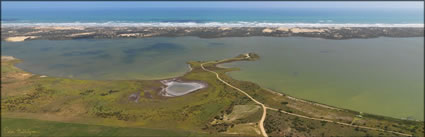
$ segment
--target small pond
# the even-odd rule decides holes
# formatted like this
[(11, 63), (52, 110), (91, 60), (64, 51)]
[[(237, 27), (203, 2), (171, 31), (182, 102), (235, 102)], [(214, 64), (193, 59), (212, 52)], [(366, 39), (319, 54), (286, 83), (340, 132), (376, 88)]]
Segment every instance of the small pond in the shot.
[(203, 88), (207, 86), (206, 85), (202, 83), (194, 82), (183, 82), (171, 80), (162, 80), (164, 81), (160, 81), (166, 86), (162, 91), (162, 95), (170, 97), (181, 96)]

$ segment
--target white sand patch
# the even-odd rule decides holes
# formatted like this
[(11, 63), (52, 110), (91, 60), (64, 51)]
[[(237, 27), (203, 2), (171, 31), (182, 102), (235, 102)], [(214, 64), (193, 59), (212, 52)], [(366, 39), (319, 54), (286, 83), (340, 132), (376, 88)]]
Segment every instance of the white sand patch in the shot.
[(21, 77), (27, 77), (32, 76), (32, 74), (24, 73), (20, 74), (23, 76)]
[[(129, 28), (127, 27), (116, 27), (112, 28), (112, 30), (124, 30)], [(130, 31), (132, 30), (128, 30), (126, 31)]]
[(334, 37), (338, 38), (342, 38), (343, 36), (339, 34), (335, 34)]
[(231, 30), (231, 28), (229, 27), (221, 27), (218, 29), (224, 31), (227, 30)]
[(152, 33), (148, 34), (142, 34), (144, 38), (145, 37), (150, 37), (155, 36), (161, 34), (159, 33)]
[(69, 35), (67, 36), (73, 37), (80, 36), (84, 36), (93, 34), (96, 32), (86, 32), (84, 33), (77, 33)]
[(289, 28), (281, 27), (280, 27), (276, 30), (281, 31), (289, 31)]
[(127, 34), (120, 34), (117, 36), (126, 37), (133, 37), (141, 35), (138, 33), (129, 33)]
[(12, 56), (1, 56), (1, 60), (4, 61), (16, 60), (17, 59)]
[(290, 29), (292, 32), (293, 33), (305, 33), (308, 32), (306, 33), (317, 32), (323, 32), (327, 29), (314, 29), (300, 28), (294, 28)]
[(5, 39), (5, 41), (12, 42), (21, 42), (27, 39), (31, 39), (39, 37), (37, 36), (19, 36), (15, 37), (10, 37)]
[(269, 33), (273, 32), (273, 30), (268, 28), (264, 29), (261, 31), (264, 33)]

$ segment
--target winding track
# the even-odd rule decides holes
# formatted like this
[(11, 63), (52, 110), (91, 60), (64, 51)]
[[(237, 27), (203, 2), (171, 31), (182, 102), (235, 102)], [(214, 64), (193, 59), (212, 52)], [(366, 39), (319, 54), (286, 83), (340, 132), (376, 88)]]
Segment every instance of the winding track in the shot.
[[(233, 88), (247, 96), (249, 98), (257, 104), (261, 106), (263, 109), (263, 114), (260, 121), (259, 122), (259, 127), (261, 132), (264, 137), (268, 137), (267, 133), (265, 132), (264, 125), (264, 121), (266, 117), (267, 109), (268, 109), (280, 112), (294, 116), (313, 120), (324, 121), (338, 124), (347, 126), (360, 128), (373, 130), (385, 132), (392, 133), (404, 136), (412, 136), (411, 134), (407, 134), (394, 131), (386, 130), (377, 128), (362, 126), (349, 124), (341, 122), (337, 122), (325, 119), (315, 118), (297, 114), (291, 113), (281, 110), (275, 108), (267, 107), (262, 103), (258, 101), (252, 97), (244, 91), (228, 83), (220, 78), (218, 73), (214, 71), (207, 69), (202, 65), (206, 64), (211, 63), (213, 62), (205, 62), (200, 65), (203, 70), (210, 72), (215, 74), (217, 79), (228, 86)], [(250, 58), (249, 54), (246, 54), (245, 60), (247, 58)], [(223, 61), (224, 60), (216, 62), (217, 63), (219, 63)]]
[(206, 69), (203, 65), (207, 63), (211, 63), (210, 62), (206, 62), (201, 64), (201, 68), (204, 70), (215, 74), (218, 80), (219, 80), (223, 83), (239, 91), (245, 95), (257, 104), (259, 104), (263, 109), (263, 114), (260, 120), (259, 124), (260, 130), (262, 134), (264, 137), (268, 137), (267, 133), (265, 132), (264, 125), (264, 121), (266, 117), (266, 111), (267, 113), (265, 105), (260, 102), (256, 100), (248, 94), (242, 90), (228, 83), (220, 78), (218, 73), (215, 72), (210, 70)]

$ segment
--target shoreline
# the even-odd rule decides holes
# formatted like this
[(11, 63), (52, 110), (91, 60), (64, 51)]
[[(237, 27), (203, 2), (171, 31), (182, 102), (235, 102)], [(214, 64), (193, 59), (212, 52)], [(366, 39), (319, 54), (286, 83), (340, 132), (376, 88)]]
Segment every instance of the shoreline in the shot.
[(244, 27), (166, 27), (126, 27), (122, 26), (118, 27), (110, 26), (105, 27), (99, 26), (56, 26), (22, 27), (6, 27), (2, 26), (2, 41), (11, 42), (20, 42), (30, 40), (61, 40), (84, 39), (106, 39), (129, 38), (165, 37), (195, 36), (202, 38), (242, 37), (262, 36), (269, 37), (306, 37), (339, 40), (360, 38), (361, 39), (384, 37), (424, 37), (424, 27), (260, 27), (256, 26)]

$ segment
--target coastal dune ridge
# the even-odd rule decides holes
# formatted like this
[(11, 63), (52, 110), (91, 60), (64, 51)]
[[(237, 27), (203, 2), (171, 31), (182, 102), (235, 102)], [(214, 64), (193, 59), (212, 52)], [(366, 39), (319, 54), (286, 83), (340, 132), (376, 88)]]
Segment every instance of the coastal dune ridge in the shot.
[(286, 23), (264, 22), (207, 22), (203, 23), (195, 22), (128, 22), (112, 21), (107, 22), (79, 22), (57, 23), (12, 23), (2, 22), (1, 27), (286, 27), (290, 28), (301, 27), (305, 28), (318, 27), (403, 27), (424, 28), (424, 24), (416, 23), (418, 24), (398, 24), (376, 23), (372, 24), (350, 23)]
[(238, 37), (263, 36), (280, 37), (309, 37), (341, 40), (341, 39), (364, 38), (391, 37), (424, 37), (424, 29), (423, 24), (331, 24), (309, 23), (278, 23), (256, 22), (209, 22), (205, 23), (187, 22), (157, 22), (143, 23), (115, 22), (93, 23), (87, 23), (76, 22), (72, 23), (3, 23), (1, 32), (2, 36), (1, 41), (18, 42), (29, 40), (43, 39), (52, 40), (81, 39), (92, 39), (129, 38), (163, 37), (193, 36), (203, 38)]

